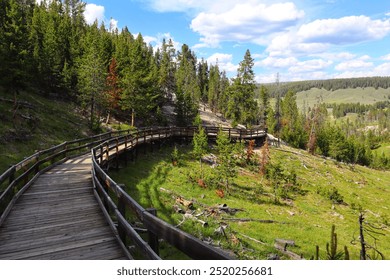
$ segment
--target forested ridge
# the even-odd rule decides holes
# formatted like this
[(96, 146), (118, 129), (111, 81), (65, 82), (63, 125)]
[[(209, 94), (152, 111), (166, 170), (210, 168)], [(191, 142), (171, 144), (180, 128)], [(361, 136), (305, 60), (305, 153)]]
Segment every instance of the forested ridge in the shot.
[[(336, 90), (341, 88), (360, 87), (389, 88), (390, 77), (383, 77), (313, 81), (259, 85), (255, 81), (254, 62), (249, 49), (244, 55), (235, 77), (231, 78), (215, 64), (209, 65), (205, 59), (199, 59), (186, 43), (177, 51), (172, 40), (164, 40), (159, 48), (154, 48), (146, 43), (142, 34), (132, 34), (125, 26), (122, 31), (98, 22), (88, 26), (83, 15), (86, 4), (79, 0), (62, 0), (42, 1), (39, 5), (33, 0), (0, 0), (0, 90), (12, 95), (16, 101), (22, 91), (37, 90), (44, 96), (73, 100), (77, 102), (88, 112), (90, 127), (98, 131), (103, 120), (109, 121), (110, 117), (114, 116), (134, 126), (169, 125), (163, 110), (164, 105), (170, 104), (175, 107), (176, 125), (191, 125), (197, 115), (200, 103), (207, 104), (212, 111), (221, 114), (232, 121), (232, 125), (242, 124), (248, 127), (260, 125), (292, 146), (308, 150), (312, 153), (332, 157), (338, 160), (381, 168), (389, 168), (390, 161), (386, 154), (373, 153), (374, 149), (389, 140), (389, 105), (385, 102), (375, 107), (358, 107), (354, 105), (324, 104), (319, 101), (316, 106), (301, 111), (296, 104), (296, 93), (314, 87)], [(343, 120), (337, 123), (330, 121), (328, 111), (331, 107), (337, 119), (353, 111), (359, 115), (355, 123)], [(376, 129), (366, 130), (366, 126), (374, 126)], [(275, 106), (271, 105), (271, 98), (275, 98)]]
[(329, 91), (333, 91), (341, 89), (354, 88), (366, 88), (371, 87), (376, 89), (381, 88), (387, 89), (390, 88), (390, 77), (362, 77), (358, 78), (352, 78), (336, 79), (320, 80), (302, 81), (290, 82), (278, 83), (280, 84), (273, 83), (265, 84), (265, 85), (271, 93), (272, 96), (276, 96), (277, 92), (283, 96), (286, 95), (289, 90), (296, 92), (306, 91), (313, 88), (324, 89)]

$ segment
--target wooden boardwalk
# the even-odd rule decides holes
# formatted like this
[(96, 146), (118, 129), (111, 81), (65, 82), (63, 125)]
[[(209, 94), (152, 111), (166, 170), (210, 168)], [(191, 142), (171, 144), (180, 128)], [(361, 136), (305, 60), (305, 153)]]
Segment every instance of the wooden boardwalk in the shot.
[(39, 177), (29, 189), (20, 197), (2, 226), (0, 228), (0, 259), (38, 259), (43, 260), (52, 259), (71, 260), (91, 259), (126, 259), (126, 255), (121, 248), (115, 235), (106, 221), (93, 192), (91, 176), (91, 158), (89, 154), (84, 156), (69, 160), (64, 163), (53, 168)]

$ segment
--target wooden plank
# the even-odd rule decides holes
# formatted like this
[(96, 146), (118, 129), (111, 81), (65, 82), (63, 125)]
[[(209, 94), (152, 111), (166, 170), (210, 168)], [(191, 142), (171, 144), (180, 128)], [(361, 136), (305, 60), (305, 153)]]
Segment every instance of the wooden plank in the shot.
[(105, 219), (93, 193), (91, 177), (91, 168), (92, 162), (89, 153), (88, 155), (68, 160), (63, 164), (55, 167), (38, 178), (32, 185), (17, 201), (4, 223), (0, 228), (0, 259), (124, 259), (126, 256), (119, 244), (115, 235)]
[(47, 254), (70, 250), (75, 249), (79, 249), (93, 245), (101, 245), (106, 242), (109, 242), (114, 240), (116, 241), (115, 237), (101, 238), (85, 241), (78, 243), (63, 244), (57, 244), (53, 246), (47, 246), (34, 249), (11, 253), (7, 253), (0, 255), (0, 259), (26, 259)]

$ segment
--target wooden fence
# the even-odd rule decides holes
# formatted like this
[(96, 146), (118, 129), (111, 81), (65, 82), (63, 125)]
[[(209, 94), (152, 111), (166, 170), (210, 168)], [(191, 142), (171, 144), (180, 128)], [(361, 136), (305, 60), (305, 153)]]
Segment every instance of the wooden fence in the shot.
[[(107, 175), (106, 170), (112, 161), (118, 167), (119, 156), (123, 153), (134, 151), (141, 145), (151, 144), (160, 143), (167, 140), (191, 140), (194, 134), (197, 130), (197, 127), (171, 127), (167, 128), (152, 128), (140, 130), (131, 134), (110, 139), (93, 148), (92, 150), (93, 174), (93, 180), (96, 192), (96, 197), (101, 200), (101, 204), (104, 208), (105, 215), (110, 221), (113, 228), (117, 222), (117, 227), (120, 238), (126, 247), (128, 239), (139, 248), (145, 258), (152, 259), (159, 259), (158, 239), (162, 239), (175, 247), (193, 259), (229, 259), (233, 258), (224, 252), (207, 244), (187, 233), (165, 222), (157, 217), (155, 209), (145, 209), (141, 206), (131, 197), (127, 194), (125, 190)], [(229, 135), (231, 139), (236, 140), (264, 138), (265, 132), (261, 130), (250, 130), (246, 131), (226, 128), (222, 130)], [(148, 243), (145, 242), (129, 223), (126, 219), (126, 213), (129, 212), (137, 217), (149, 234)], [(204, 127), (209, 139), (215, 138), (220, 128), (216, 127)]]
[(91, 150), (91, 148), (110, 138), (124, 134), (129, 134), (131, 131), (123, 131), (111, 132), (63, 143), (53, 147), (36, 153), (26, 158), (20, 162), (12, 166), (2, 174), (0, 176), (0, 185), (3, 190), (0, 194), (0, 227), (16, 201), (26, 189), (30, 187), (37, 177), (52, 167), (65, 161), (70, 158), (87, 153)]

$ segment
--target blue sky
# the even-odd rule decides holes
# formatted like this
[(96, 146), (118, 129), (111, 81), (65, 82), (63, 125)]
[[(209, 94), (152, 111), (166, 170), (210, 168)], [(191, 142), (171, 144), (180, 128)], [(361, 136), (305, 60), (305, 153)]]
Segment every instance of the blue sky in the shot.
[(204, 58), (212, 65), (218, 60), (219, 67), (227, 71), (230, 77), (236, 75), (238, 64), (243, 58), (245, 51), (249, 49), (255, 61), (255, 73), (257, 82), (275, 82), (276, 73), (280, 73), (280, 81), (286, 81), (371, 76), (390, 76), (390, 2), (379, 0), (311, 0), (275, 0), (113, 0), (88, 0), (85, 16), (88, 23), (97, 19), (106, 23), (111, 22), (120, 29), (126, 25), (133, 34), (141, 33), (147, 42), (157, 47), (163, 38), (172, 38), (178, 51), (184, 43), (196, 52), (198, 58)]

